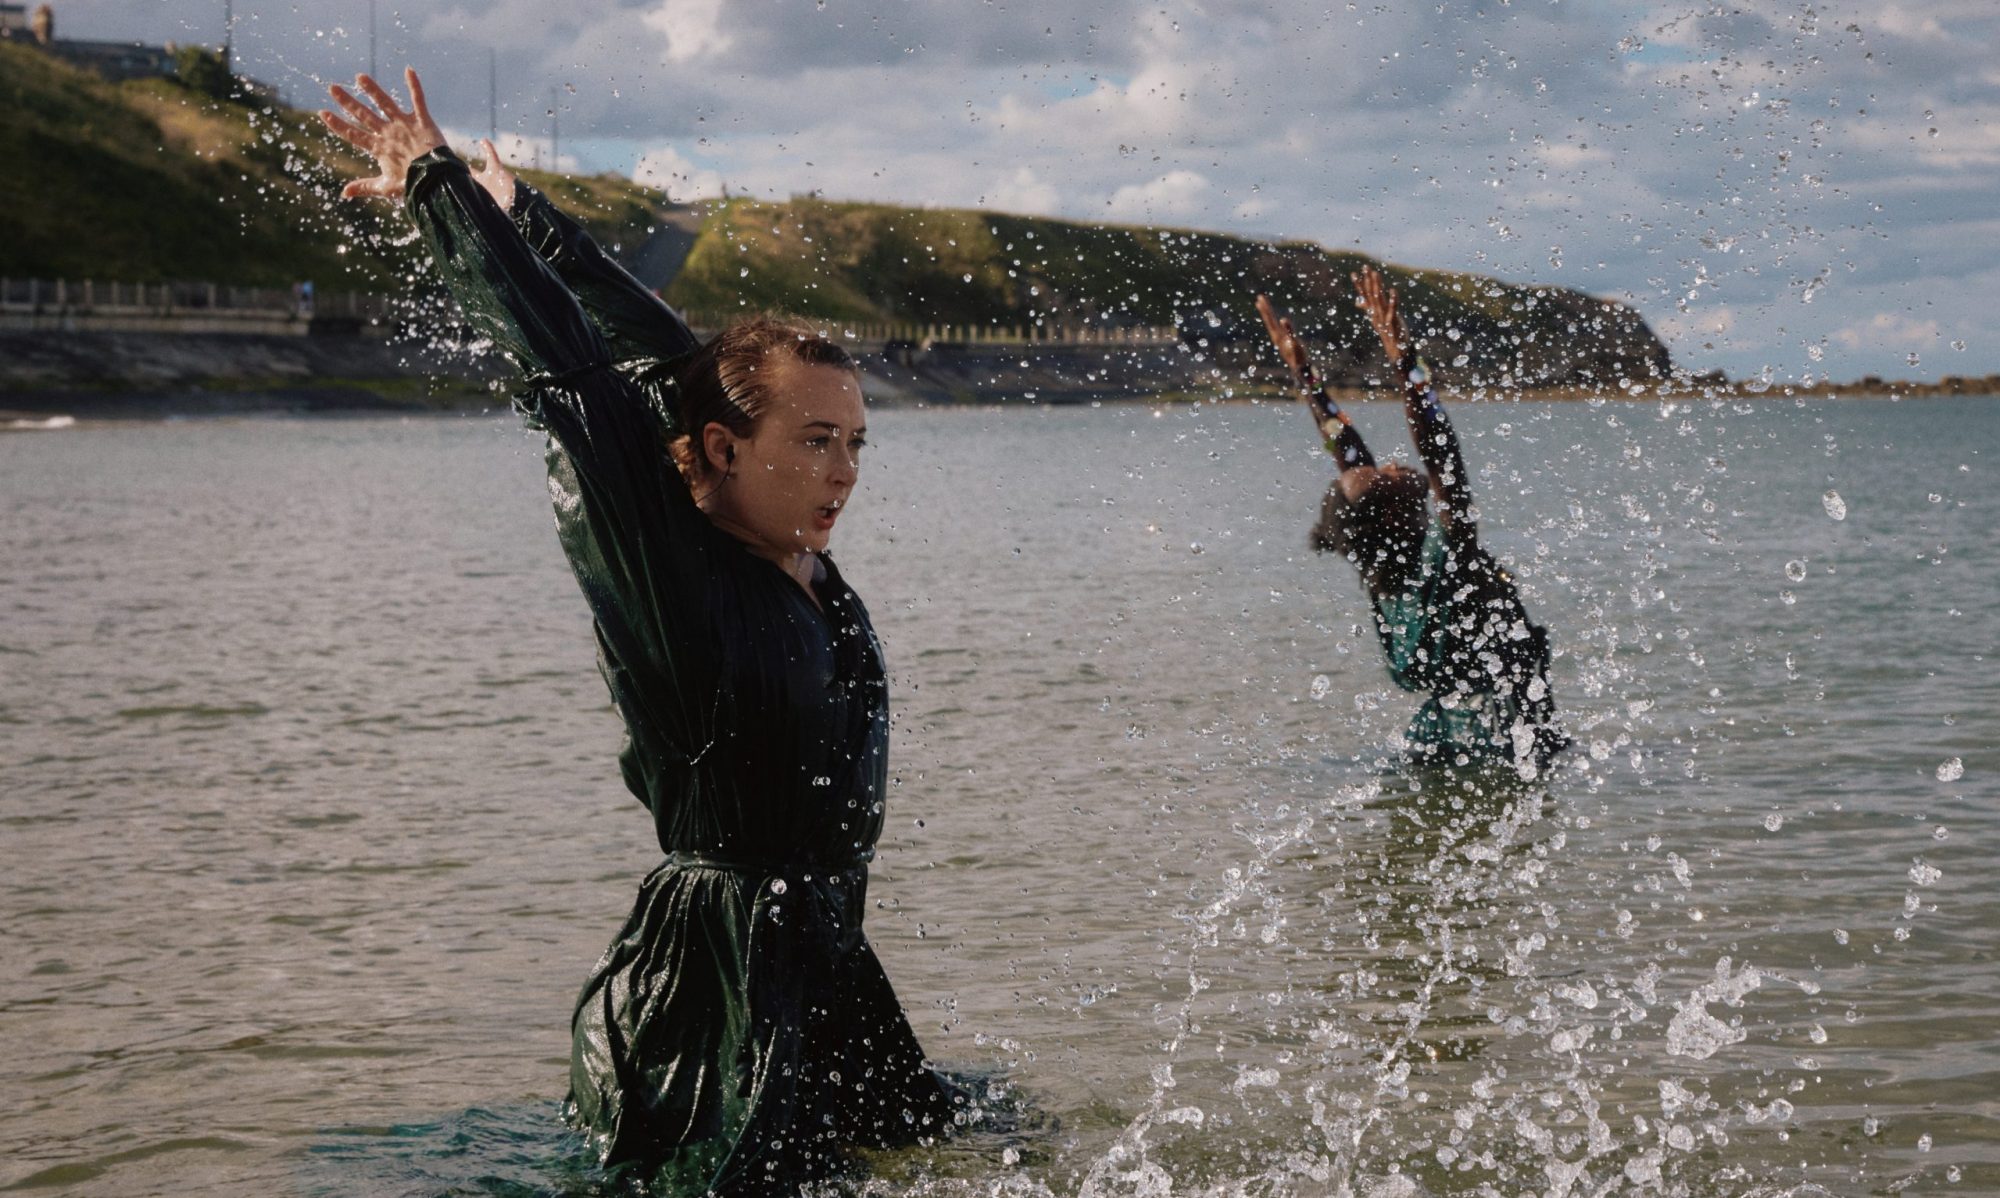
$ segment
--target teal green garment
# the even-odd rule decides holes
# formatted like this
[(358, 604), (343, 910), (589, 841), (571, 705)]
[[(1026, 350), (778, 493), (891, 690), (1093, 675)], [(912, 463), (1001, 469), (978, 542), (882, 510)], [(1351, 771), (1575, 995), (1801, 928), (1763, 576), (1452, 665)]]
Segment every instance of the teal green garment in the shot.
[[(885, 665), (866, 610), (827, 557), (812, 600), (790, 576), (715, 527), (697, 507), (661, 442), (673, 429), (670, 360), (696, 344), (684, 324), (534, 192), (524, 192), (510, 222), (448, 150), (422, 157), (409, 173), (407, 205), (468, 322), (514, 358), (530, 384), (517, 406), (549, 436), (548, 467), (558, 535), (593, 617), (601, 668), (628, 737), (620, 759), (625, 783), (648, 810), (665, 862), (642, 882), (632, 915), (587, 980), (574, 1012), (569, 1111), (604, 1157), (669, 1194), (778, 1194), (837, 1170), (845, 1147), (901, 1144), (948, 1131), (965, 1097), (931, 1069), (862, 930), (868, 864), (883, 827), (888, 719)], [(575, 791), (598, 784), (588, 773), (551, 784)]]
[(1539, 771), (1569, 740), (1554, 724), (1555, 710), (1548, 680), (1550, 653), (1546, 631), (1528, 617), (1511, 575), (1469, 536), (1455, 537), (1436, 520), (1426, 533), (1413, 586), (1398, 595), (1374, 598), (1377, 626), (1393, 680), (1402, 688), (1429, 696), (1409, 725), (1405, 738), (1414, 757), (1444, 765), (1506, 763)]

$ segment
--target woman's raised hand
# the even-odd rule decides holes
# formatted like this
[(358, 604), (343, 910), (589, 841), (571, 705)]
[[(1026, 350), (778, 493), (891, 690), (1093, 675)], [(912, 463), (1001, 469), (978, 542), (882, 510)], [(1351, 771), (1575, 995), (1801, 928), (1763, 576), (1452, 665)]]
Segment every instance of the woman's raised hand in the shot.
[(1261, 293), (1255, 296), (1255, 304), (1270, 337), (1280, 357), (1290, 369), (1296, 381), (1302, 386), (1309, 386), (1313, 377), (1309, 356), (1290, 319), (1279, 317), (1267, 296)]
[(1400, 363), (1403, 355), (1404, 330), (1397, 304), (1397, 294), (1393, 288), (1387, 286), (1379, 272), (1371, 265), (1351, 276), (1358, 295), (1359, 306), (1363, 309), (1391, 362)]
[(492, 142), (481, 138), (480, 143), (484, 157), (482, 166), (472, 174), (474, 178), (489, 194), (503, 212), (511, 212), (515, 194), (515, 176), (502, 161)]
[[(411, 111), (402, 110), (389, 92), (366, 74), (356, 76), (356, 85), (374, 106), (339, 85), (331, 85), (328, 92), (347, 116), (322, 109), (318, 115), (332, 132), (374, 159), (379, 173), (376, 177), (350, 181), (342, 190), (343, 197), (401, 197), (409, 165), (417, 158), (446, 144), (444, 135), (430, 115), (421, 83), (414, 69), (406, 68), (405, 79), (411, 96)], [(510, 201), (512, 176), (507, 177)]]

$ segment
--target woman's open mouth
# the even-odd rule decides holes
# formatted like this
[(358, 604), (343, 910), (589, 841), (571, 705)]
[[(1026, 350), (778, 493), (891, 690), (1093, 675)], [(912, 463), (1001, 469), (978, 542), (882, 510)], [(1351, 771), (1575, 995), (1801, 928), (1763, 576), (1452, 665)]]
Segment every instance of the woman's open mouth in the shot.
[(814, 523), (815, 528), (820, 531), (826, 531), (832, 528), (843, 505), (843, 501), (836, 500), (815, 510)]

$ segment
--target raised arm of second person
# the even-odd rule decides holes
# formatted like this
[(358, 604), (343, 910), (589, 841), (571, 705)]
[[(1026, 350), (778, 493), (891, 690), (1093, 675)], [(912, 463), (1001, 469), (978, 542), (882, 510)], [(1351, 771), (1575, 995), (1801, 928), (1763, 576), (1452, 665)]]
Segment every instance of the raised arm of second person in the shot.
[(1456, 433), (1433, 388), (1427, 365), (1407, 340), (1396, 293), (1373, 267), (1366, 267), (1352, 277), (1360, 302), (1402, 385), (1406, 420), (1418, 455), (1425, 468), (1446, 529), (1459, 537), (1469, 537), (1476, 533), (1469, 480)]
[(1312, 411), (1328, 452), (1334, 456), (1343, 472), (1355, 467), (1373, 467), (1374, 460), (1361, 436), (1319, 379), (1312, 366), (1309, 353), (1290, 319), (1279, 316), (1267, 296), (1260, 293), (1255, 296), (1255, 304), (1276, 350), (1291, 372), (1295, 386)]
[(551, 482), (567, 491), (557, 496), (559, 533), (597, 624), (613, 694), (635, 735), (657, 735), (671, 754), (687, 761), (711, 740), (713, 651), (702, 611), (721, 535), (699, 510), (659, 441), (657, 426), (642, 395), (610, 365), (609, 349), (574, 297), (450, 150), (428, 113), (419, 79), (409, 72), (412, 108), (404, 112), (380, 86), (363, 76), (357, 84), (379, 111), (339, 87), (332, 92), (351, 120), (321, 113), (331, 129), (375, 158), (380, 174), (348, 184), (346, 196), (403, 197), (459, 305), (517, 362), (531, 385), (523, 406), (550, 434), (561, 460), (551, 459)]
[(485, 160), (473, 176), (509, 215), (532, 249), (553, 267), (585, 309), (605, 339), (613, 361), (622, 364), (651, 360), (662, 362), (698, 348), (699, 341), (683, 320), (662, 300), (608, 255), (579, 223), (558, 209), (543, 192), (517, 179), (501, 160), (491, 140), (480, 141)]

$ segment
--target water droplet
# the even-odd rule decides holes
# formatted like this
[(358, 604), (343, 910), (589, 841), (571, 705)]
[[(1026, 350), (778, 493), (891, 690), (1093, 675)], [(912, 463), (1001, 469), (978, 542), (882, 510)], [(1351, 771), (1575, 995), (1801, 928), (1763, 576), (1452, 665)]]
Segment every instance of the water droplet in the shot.
[(1328, 675), (1318, 673), (1310, 682), (1310, 696), (1315, 700), (1323, 700), (1331, 690), (1331, 681)]
[(1917, 1147), (1920, 1152), (1929, 1152), (1934, 1144), (1933, 1137), (1928, 1133), (1924, 1133), (1919, 1136), (1917, 1143)]
[(962, 274), (962, 280), (967, 283), (971, 283), (974, 278), (973, 274), (969, 273)]
[(1796, 604), (1796, 595), (1790, 589), (1780, 590), (1779, 597), (1781, 602), (1788, 606)]
[(1844, 520), (1847, 515), (1847, 506), (1843, 498), (1834, 490), (1828, 490), (1823, 497), (1823, 505), (1827, 515), (1832, 519), (1838, 521)]
[(1908, 875), (1912, 882), (1919, 886), (1932, 886), (1942, 878), (1942, 870), (1923, 862), (1919, 857), (1908, 871)]
[(1794, 559), (1786, 563), (1784, 569), (1786, 577), (1793, 583), (1804, 582), (1807, 572), (1804, 560)]
[(771, 893), (781, 895), (785, 894), (788, 888), (786, 881), (782, 878), (773, 878), (770, 884)]
[(1764, 818), (1763, 824), (1767, 831), (1774, 832), (1781, 830), (1786, 819), (1781, 813), (1771, 813)]
[(1943, 825), (1938, 825), (1934, 827), (1932, 835), (1934, 839), (1942, 841), (1948, 838), (1950, 833), (1947, 827)]
[(1964, 766), (1961, 758), (1953, 757), (1944, 761), (1937, 766), (1935, 773), (1937, 780), (1944, 782), (1955, 782), (1964, 776)]

